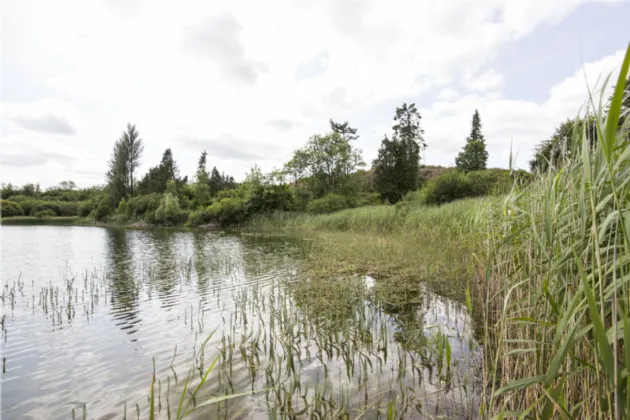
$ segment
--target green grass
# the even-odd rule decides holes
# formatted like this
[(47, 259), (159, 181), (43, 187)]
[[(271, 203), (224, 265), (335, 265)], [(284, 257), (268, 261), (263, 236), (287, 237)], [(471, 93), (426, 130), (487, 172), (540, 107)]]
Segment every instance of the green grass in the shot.
[(72, 225), (86, 223), (87, 219), (84, 219), (77, 216), (67, 216), (61, 217), (57, 216), (38, 218), (40, 217), (24, 216), (17, 216), (13, 217), (4, 217), (0, 219), (0, 224), (5, 225)]
[(291, 214), (279, 213), (269, 217), (254, 220), (252, 226), (256, 229), (295, 231), (309, 234), (314, 239), (304, 252), (312, 274), (323, 277), (335, 274), (369, 274), (380, 277), (391, 277), (393, 281), (423, 281), (439, 294), (464, 302), (468, 281), (475, 276), (475, 264), (477, 252), (483, 249), (483, 238), (474, 227), (481, 221), (492, 218), (494, 213), (499, 213), (502, 197), (486, 197), (458, 201), (439, 207), (429, 207), (408, 203), (397, 206), (372, 206), (346, 210), (326, 215)]

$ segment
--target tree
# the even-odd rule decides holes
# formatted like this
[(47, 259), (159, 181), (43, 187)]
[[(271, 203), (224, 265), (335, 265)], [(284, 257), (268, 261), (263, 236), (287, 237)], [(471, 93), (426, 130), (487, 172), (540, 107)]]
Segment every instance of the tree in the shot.
[(68, 181), (61, 181), (58, 186), (59, 189), (63, 190), (67, 190), (71, 191), (75, 189), (76, 189), (76, 184), (74, 183), (75, 182), (70, 180)]
[(400, 188), (401, 184), (398, 178), (400, 174), (400, 165), (404, 152), (402, 145), (399, 141), (390, 140), (386, 135), (381, 143), (377, 157), (373, 163), (375, 183), (375, 187), (382, 199), (387, 200), (391, 203), (395, 203), (401, 199), (403, 194)]
[(115, 206), (124, 198), (134, 195), (134, 173), (140, 163), (140, 159), (143, 151), (143, 144), (135, 125), (128, 123), (127, 128), (115, 144), (108, 165), (109, 169), (106, 176)]
[(349, 141), (357, 140), (360, 137), (357, 133), (357, 129), (350, 127), (348, 120), (343, 123), (336, 123), (331, 119), (329, 120), (330, 126), (332, 131), (341, 135), (345, 139)]
[(223, 190), (224, 178), (219, 172), (216, 167), (213, 167), (211, 171), (210, 177), (208, 181), (210, 190), (210, 195), (214, 197), (219, 191)]
[(198, 166), (196, 174), (195, 190), (195, 194), (196, 198), (198, 204), (203, 205), (207, 205), (210, 200), (210, 192), (208, 174), (206, 168), (207, 152), (204, 150), (202, 153), (198, 162)]
[(594, 117), (589, 117), (585, 119), (568, 119), (562, 122), (556, 129), (551, 138), (544, 140), (535, 148), (533, 157), (529, 162), (531, 172), (543, 172), (547, 170), (551, 167), (556, 167), (562, 164), (563, 161), (572, 157), (574, 149), (581, 146), (581, 144), (573, 144), (573, 138), (578, 139), (579, 132), (585, 132), (589, 142), (591, 149), (597, 140), (597, 129)]
[(127, 129), (122, 135), (121, 140), (126, 153), (128, 176), (128, 193), (130, 197), (134, 195), (133, 187), (134, 189), (134, 173), (140, 164), (140, 159), (144, 148), (143, 143), (135, 126), (128, 122)]
[(381, 144), (378, 156), (373, 163), (376, 187), (382, 198), (394, 202), (398, 201), (408, 192), (417, 188), (420, 163), (420, 153), (427, 148), (423, 135), (424, 131), (420, 125), (421, 117), (415, 105), (403, 103), (401, 107), (397, 107), (394, 119), (393, 136), (390, 141), (386, 136)]
[(164, 152), (159, 165), (149, 169), (147, 173), (138, 184), (137, 189), (140, 194), (163, 193), (166, 191), (166, 187), (169, 180), (176, 181), (181, 184), (184, 181), (178, 180), (179, 170), (174, 159), (171, 148), (167, 148)]
[(293, 158), (285, 165), (284, 172), (294, 177), (296, 184), (301, 178), (306, 178), (314, 194), (319, 197), (342, 187), (349, 173), (365, 165), (362, 159), (360, 150), (354, 148), (350, 142), (350, 138), (344, 136), (338, 132), (333, 131), (325, 135), (316, 134), (311, 136), (305, 147), (295, 151)]
[(485, 139), (481, 131), (481, 125), (480, 116), (478, 110), (475, 110), (472, 121), (472, 127), (471, 132), (463, 149), (456, 158), (455, 162), (457, 167), (464, 172), (468, 172), (486, 169), (487, 165), (488, 154), (485, 143)]

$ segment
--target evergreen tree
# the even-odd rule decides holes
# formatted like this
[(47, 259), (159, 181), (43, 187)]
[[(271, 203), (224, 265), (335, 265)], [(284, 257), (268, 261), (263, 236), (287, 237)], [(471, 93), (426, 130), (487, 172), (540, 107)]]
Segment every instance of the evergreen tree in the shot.
[(357, 129), (350, 127), (348, 121), (346, 121), (343, 123), (336, 123), (331, 119), (329, 120), (330, 126), (332, 131), (341, 135), (345, 139), (349, 141), (357, 140), (360, 137), (357, 133)]
[(417, 188), (420, 163), (420, 152), (426, 149), (426, 144), (423, 136), (424, 132), (420, 125), (421, 116), (413, 103), (408, 106), (405, 102), (401, 107), (397, 107), (394, 119), (393, 136), (391, 140), (386, 137), (382, 141), (378, 156), (373, 163), (376, 188), (382, 198), (394, 202), (398, 201), (408, 192)]
[(213, 168), (210, 175), (209, 181), (210, 193), (213, 198), (217, 193), (223, 189), (223, 178), (215, 166)]
[(198, 164), (196, 175), (195, 189), (195, 193), (196, 199), (198, 204), (202, 205), (206, 205), (209, 203), (210, 195), (210, 191), (208, 175), (206, 168), (207, 152), (204, 150), (201, 155)]
[(138, 184), (138, 191), (140, 194), (165, 193), (168, 181), (178, 181), (179, 171), (170, 148), (168, 148), (164, 151), (159, 165), (151, 168), (149, 170)]
[(108, 165), (109, 169), (106, 175), (110, 191), (115, 207), (122, 199), (134, 195), (134, 172), (140, 164), (140, 160), (143, 150), (143, 144), (135, 125), (128, 123), (127, 128), (115, 144)]
[(485, 139), (481, 131), (481, 125), (480, 116), (478, 110), (475, 110), (472, 121), (472, 127), (470, 135), (466, 139), (466, 144), (463, 149), (456, 158), (455, 162), (457, 167), (464, 172), (468, 172), (486, 169), (487, 165), (488, 153), (486, 149)]

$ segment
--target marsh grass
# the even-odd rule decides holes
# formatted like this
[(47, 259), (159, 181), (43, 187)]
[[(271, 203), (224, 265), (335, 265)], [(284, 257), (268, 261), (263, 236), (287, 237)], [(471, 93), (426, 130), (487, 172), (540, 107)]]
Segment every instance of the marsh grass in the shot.
[(629, 45), (608, 114), (604, 115), (601, 98), (592, 98), (587, 111), (597, 122), (597, 140), (592, 148), (586, 131), (575, 130), (570, 146), (572, 158), (539, 177), (529, 188), (513, 190), (506, 199), (502, 216), (487, 225), (489, 234), (487, 269), (482, 273), (479, 293), (484, 303), (485, 340), (487, 387), (486, 413), (499, 417), (584, 419), (588, 418), (619, 419), (630, 417), (630, 288), (630, 145), (627, 140), (630, 117), (621, 128), (618, 124), (624, 84), (630, 63)]

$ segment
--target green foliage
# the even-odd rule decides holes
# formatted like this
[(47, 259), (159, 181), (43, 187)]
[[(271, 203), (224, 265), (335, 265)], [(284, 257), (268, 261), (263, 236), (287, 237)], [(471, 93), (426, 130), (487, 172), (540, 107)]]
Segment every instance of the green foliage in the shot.
[(299, 212), (306, 211), (309, 203), (313, 198), (311, 191), (307, 187), (297, 186), (292, 189), (293, 196), (292, 200), (294, 204), (294, 209)]
[(12, 217), (24, 215), (24, 211), (18, 202), (1, 199), (0, 202), (0, 217)]
[(155, 213), (155, 223), (170, 226), (184, 223), (188, 218), (188, 214), (181, 210), (177, 197), (168, 191), (163, 197), (158, 208)]
[(248, 215), (255, 214), (263, 214), (278, 211), (291, 210), (293, 207), (293, 196), (288, 186), (286, 185), (256, 185), (251, 190), (245, 206), (246, 212)]
[(216, 199), (206, 210), (206, 212), (211, 219), (216, 221), (222, 226), (236, 225), (240, 224), (246, 220), (245, 204), (241, 198), (235, 197), (226, 197), (224, 198)]
[(195, 227), (200, 225), (205, 224), (211, 221), (210, 217), (205, 210), (196, 210), (198, 211), (193, 211), (188, 214), (188, 219), (186, 223), (187, 226)]
[(79, 204), (78, 208), (77, 213), (78, 216), (83, 218), (88, 217), (93, 210), (94, 210), (94, 206), (92, 202), (90, 201), (84, 201)]
[(457, 170), (452, 170), (445, 172), (438, 176), (429, 180), (419, 193), (408, 196), (407, 199), (419, 199), (421, 203), (431, 205), (438, 205), (465, 198), (484, 195), (505, 193), (509, 191), (513, 181), (509, 171), (501, 169), (490, 169), (488, 170), (475, 171), (467, 174)]
[(420, 153), (427, 147), (423, 137), (424, 131), (420, 126), (421, 117), (414, 104), (408, 105), (404, 103), (401, 107), (397, 108), (394, 120), (396, 122), (392, 128), (394, 133), (391, 141), (385, 135), (377, 156), (373, 163), (376, 189), (383, 199), (393, 203), (398, 201), (409, 191), (416, 189), (418, 185), (418, 177), (420, 165)]
[(465, 172), (476, 171), (486, 169), (488, 154), (486, 148), (484, 136), (481, 132), (481, 125), (480, 116), (478, 110), (475, 110), (472, 121), (472, 126), (471, 133), (468, 137), (462, 152), (459, 153), (455, 161), (457, 168)]
[(121, 215), (127, 215), (128, 209), (127, 201), (124, 199), (122, 200), (121, 200), (117, 208), (117, 213)]
[(536, 148), (534, 152), (534, 157), (530, 160), (529, 164), (531, 172), (537, 172), (541, 173), (553, 168), (561, 166), (575, 155), (575, 149), (580, 146), (577, 140), (583, 138), (583, 133), (592, 148), (595, 144), (597, 133), (596, 123), (592, 116), (586, 119), (575, 118), (573, 119), (568, 119), (560, 124), (550, 138), (541, 142)]
[(348, 176), (358, 168), (365, 165), (362, 160), (361, 151), (357, 149), (351, 144), (351, 140), (356, 138), (356, 129), (349, 128), (346, 123), (333, 126), (334, 131), (325, 135), (314, 134), (304, 147), (295, 151), (291, 160), (285, 164), (284, 172), (293, 178), (295, 183), (302, 182), (306, 183), (311, 191), (316, 197), (320, 197), (329, 192), (338, 191), (343, 185)]
[(112, 205), (110, 203), (110, 199), (104, 197), (99, 203), (93, 213), (94, 219), (97, 221), (104, 221), (108, 217), (114, 212)]
[(149, 223), (155, 223), (155, 214), (161, 202), (162, 198), (161, 194), (154, 193), (147, 195), (137, 196), (130, 199), (127, 204), (127, 218), (134, 220), (144, 220)]
[(134, 195), (134, 172), (140, 164), (140, 158), (142, 154), (144, 146), (134, 125), (128, 123), (127, 128), (116, 142), (113, 149), (108, 165), (107, 180), (114, 205), (124, 198)]
[(43, 209), (45, 210), (40, 210), (36, 212), (33, 216), (39, 218), (47, 218), (56, 216), (55, 212), (49, 209)]
[(179, 171), (174, 159), (171, 149), (167, 148), (164, 152), (159, 165), (151, 168), (149, 170), (138, 184), (138, 193), (144, 195), (154, 193), (158, 193), (163, 194), (166, 190), (168, 181), (178, 181), (180, 184), (184, 182), (179, 179)]
[(338, 194), (330, 193), (323, 197), (312, 201), (308, 204), (307, 211), (311, 213), (321, 214), (330, 213), (338, 211), (345, 209), (349, 207), (349, 203), (347, 198), (343, 196)]

